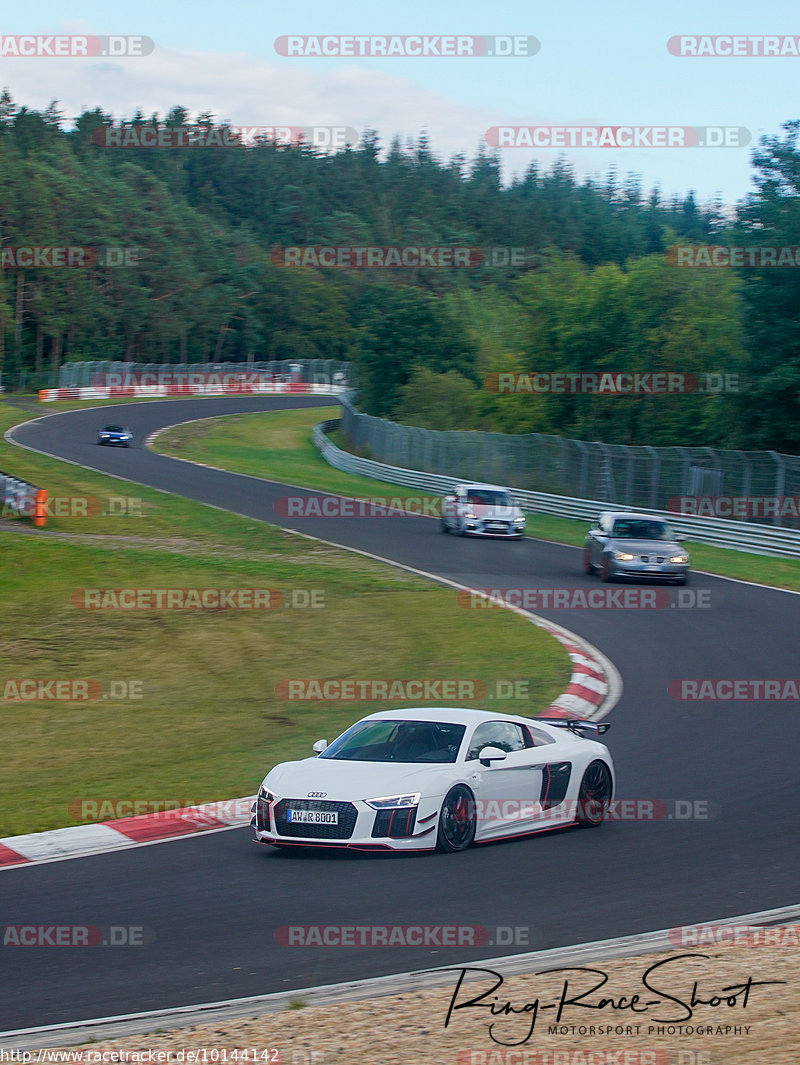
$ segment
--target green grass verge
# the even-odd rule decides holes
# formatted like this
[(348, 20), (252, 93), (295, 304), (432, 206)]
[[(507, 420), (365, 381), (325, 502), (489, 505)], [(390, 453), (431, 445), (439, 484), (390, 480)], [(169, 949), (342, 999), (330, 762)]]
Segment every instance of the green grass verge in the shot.
[[(498, 681), (524, 681), (517, 697), (497, 697), (490, 704), (499, 711), (537, 713), (563, 690), (570, 673), (569, 656), (550, 636), (507, 610), (469, 611), (457, 606), (456, 592), (367, 558), (289, 535), (273, 527), (2, 444), (0, 466), (48, 489), (50, 495), (139, 498), (142, 516), (51, 517), (45, 530), (33, 531), (20, 522), (0, 522), (0, 566), (3, 588), (0, 640), (4, 772), (0, 778), (0, 836), (80, 823), (71, 805), (84, 799), (195, 803), (252, 793), (266, 770), (277, 761), (306, 756), (314, 739), (332, 737), (363, 714), (403, 703), (292, 701), (275, 690), (287, 678), (453, 679), (481, 681), (496, 695)], [(80, 588), (248, 588), (317, 589), (325, 606), (317, 609), (157, 611), (85, 610), (74, 605), (72, 594)], [(127, 697), (74, 701), (13, 701), (13, 681), (28, 679), (96, 679), (107, 696), (128, 684)], [(0, 429), (31, 416), (0, 402)], [(131, 681), (140, 686), (141, 698), (130, 698)]]
[[(177, 427), (157, 438), (156, 449), (164, 453), (253, 475), (323, 490), (359, 496), (385, 496), (404, 499), (421, 495), (415, 490), (337, 471), (324, 461), (310, 439), (310, 428), (319, 421), (336, 417), (339, 407), (233, 416), (206, 420)], [(690, 542), (693, 568), (745, 580), (800, 591), (800, 560), (752, 554)], [(528, 515), (527, 535), (576, 546), (583, 546), (588, 523), (547, 515)]]

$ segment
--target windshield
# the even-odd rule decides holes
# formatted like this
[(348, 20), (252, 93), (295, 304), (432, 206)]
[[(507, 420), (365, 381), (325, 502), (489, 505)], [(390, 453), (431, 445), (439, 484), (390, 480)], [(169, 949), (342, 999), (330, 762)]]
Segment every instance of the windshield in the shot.
[(512, 500), (507, 492), (494, 490), (476, 489), (471, 489), (467, 491), (467, 498), (470, 503), (488, 506), (509, 507), (514, 505)]
[(615, 521), (612, 536), (619, 539), (654, 540), (670, 540), (674, 538), (668, 523), (656, 520), (647, 520), (625, 519)]
[(442, 722), (425, 722), (410, 720), (373, 720), (358, 723), (344, 733), (321, 754), (320, 758), (328, 758), (372, 762), (455, 763), (466, 726)]
[(103, 431), (110, 432), (125, 432), (124, 427), (116, 425), (107, 425)]

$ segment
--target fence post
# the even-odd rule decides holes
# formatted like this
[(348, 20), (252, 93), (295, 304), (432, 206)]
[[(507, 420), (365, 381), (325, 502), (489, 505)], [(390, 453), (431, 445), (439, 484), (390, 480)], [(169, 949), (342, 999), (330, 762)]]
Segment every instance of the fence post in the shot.
[[(769, 454), (777, 465), (775, 493), (776, 501), (783, 498), (785, 491), (785, 484), (786, 466), (781, 455), (774, 451), (770, 451)], [(781, 508), (779, 505), (773, 518), (773, 524), (781, 526), (781, 520), (779, 512)]]
[(657, 509), (657, 504), (660, 467), (660, 458), (655, 448), (650, 445), (644, 445), (646, 450), (650, 453), (651, 457), (650, 488), (650, 500), (649, 505), (651, 509)]

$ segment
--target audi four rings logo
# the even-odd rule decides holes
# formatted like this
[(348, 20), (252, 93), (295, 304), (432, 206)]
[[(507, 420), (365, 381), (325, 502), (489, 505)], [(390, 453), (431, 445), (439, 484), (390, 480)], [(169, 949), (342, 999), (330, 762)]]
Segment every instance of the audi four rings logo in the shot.
[(307, 797), (314, 798), (322, 798), (326, 796), (328, 792), (310, 792)]

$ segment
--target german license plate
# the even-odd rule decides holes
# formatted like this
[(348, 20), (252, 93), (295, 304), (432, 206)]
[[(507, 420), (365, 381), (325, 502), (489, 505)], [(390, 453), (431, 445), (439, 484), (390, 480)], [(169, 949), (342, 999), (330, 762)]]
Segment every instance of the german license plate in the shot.
[(287, 811), (287, 821), (294, 823), (303, 823), (319, 825), (338, 825), (338, 811), (331, 811), (297, 810), (289, 808)]

